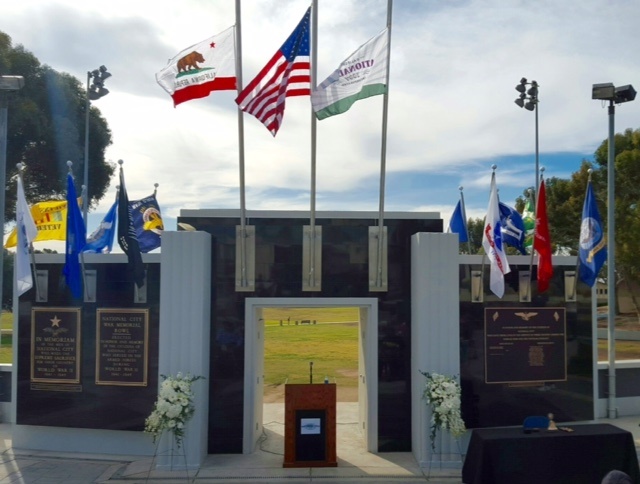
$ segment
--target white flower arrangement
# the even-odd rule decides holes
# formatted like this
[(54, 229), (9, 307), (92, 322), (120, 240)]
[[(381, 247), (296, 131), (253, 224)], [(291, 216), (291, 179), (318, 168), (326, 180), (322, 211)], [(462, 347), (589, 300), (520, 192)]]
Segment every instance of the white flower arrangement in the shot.
[(194, 381), (205, 378), (201, 376), (184, 375), (180, 372), (175, 376), (160, 375), (164, 379), (152, 412), (145, 421), (145, 427), (144, 431), (151, 434), (154, 444), (164, 430), (172, 432), (178, 448), (180, 448), (183, 438), (186, 424), (193, 414), (195, 410), (193, 403), (193, 393), (190, 387)]
[(431, 407), (431, 418), (430, 437), (432, 450), (435, 451), (435, 438), (437, 429), (446, 430), (450, 432), (453, 437), (459, 437), (466, 432), (466, 427), (461, 415), (461, 388), (455, 377), (447, 376), (436, 373), (423, 372), (419, 371), (426, 377), (425, 389), (422, 396)]

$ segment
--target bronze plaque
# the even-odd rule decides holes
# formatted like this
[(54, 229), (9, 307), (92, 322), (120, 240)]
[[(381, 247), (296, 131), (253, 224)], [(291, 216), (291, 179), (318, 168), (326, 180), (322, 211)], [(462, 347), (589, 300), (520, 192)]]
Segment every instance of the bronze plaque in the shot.
[(80, 308), (32, 308), (31, 340), (31, 382), (76, 384), (80, 382), (80, 343), (81, 329)]
[(96, 384), (103, 385), (136, 386), (147, 386), (148, 370), (148, 355), (149, 309), (129, 309), (109, 308), (97, 310), (96, 353)]
[(557, 381), (567, 381), (566, 327), (566, 309), (561, 307), (547, 308), (532, 307), (528, 308), (485, 308), (485, 383), (525, 383)]

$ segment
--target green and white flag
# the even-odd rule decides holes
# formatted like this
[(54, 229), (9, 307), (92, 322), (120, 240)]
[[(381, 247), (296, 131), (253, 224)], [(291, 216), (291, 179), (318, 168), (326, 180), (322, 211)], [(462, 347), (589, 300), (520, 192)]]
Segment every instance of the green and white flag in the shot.
[(341, 63), (339, 67), (312, 92), (311, 100), (317, 119), (321, 120), (331, 116), (346, 112), (358, 100), (386, 93), (387, 89), (387, 66), (388, 28), (384, 30), (357, 49), (354, 53)]

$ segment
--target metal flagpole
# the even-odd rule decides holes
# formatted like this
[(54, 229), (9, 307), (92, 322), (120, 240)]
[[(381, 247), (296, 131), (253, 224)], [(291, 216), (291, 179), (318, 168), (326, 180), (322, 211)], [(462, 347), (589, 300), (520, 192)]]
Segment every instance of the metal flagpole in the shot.
[[(580, 256), (578, 253), (577, 257), (575, 273), (573, 289), (572, 293), (574, 300), (577, 295), (577, 281), (579, 276), (580, 260)], [(588, 181), (587, 186), (585, 192), (585, 201), (587, 196), (590, 183), (591, 185), (592, 174), (593, 170), (588, 168)]]
[(545, 168), (543, 166), (540, 170), (540, 178), (535, 188), (535, 193), (536, 195), (534, 209), (534, 218), (535, 218), (533, 231), (530, 262), (529, 273), (528, 300), (531, 301), (532, 270), (535, 252), (534, 248), (535, 244), (535, 238), (537, 231), (538, 211), (537, 206), (539, 199), (539, 188), (544, 175)]
[[(29, 245), (29, 256), (32, 268), (33, 274), (34, 285), (36, 290), (36, 301), (40, 301), (40, 294), (35, 261), (35, 258), (33, 250), (33, 245), (30, 240)], [(22, 185), (24, 189), (24, 183), (22, 177), (22, 172), (26, 167), (22, 162), (17, 164), (18, 173), (18, 177), (20, 178)], [(26, 207), (29, 209), (30, 211), (30, 207)], [(26, 193), (25, 196), (26, 199)]]
[(388, 0), (387, 15), (387, 26), (388, 32), (387, 55), (386, 78), (387, 84), (383, 99), (383, 113), (382, 132), (381, 155), (380, 199), (379, 210), (378, 256), (376, 284), (378, 287), (382, 286), (383, 243), (384, 225), (384, 201), (385, 185), (386, 163), (387, 125), (390, 76), (391, 27), (392, 21), (392, 0)]
[[(310, 236), (309, 272), (308, 276), (309, 282), (309, 287), (315, 286), (315, 252), (316, 236), (315, 232), (316, 188), (316, 157), (317, 139), (316, 135), (317, 129), (317, 121), (312, 105), (311, 108), (311, 177), (310, 200)], [(315, 90), (317, 79), (317, 31), (318, 9), (317, 0), (312, 1), (311, 33), (312, 37), (311, 52), (311, 67), (310, 71), (311, 83), (311, 91)]]
[(470, 255), (472, 252), (471, 237), (468, 229), (467, 222), (466, 210), (465, 205), (463, 191), (463, 186), (459, 187), (460, 192), (461, 208), (464, 226), (467, 233), (467, 241), (469, 253)]
[[(240, 236), (241, 240), (240, 247), (241, 287), (247, 287), (246, 248), (246, 217), (245, 194), (245, 169), (244, 134), (243, 113), (239, 106), (237, 107), (238, 119), (239, 147), (239, 168), (240, 190), (240, 206), (241, 232)], [(238, 96), (241, 92), (243, 86), (242, 75), (241, 17), (240, 0), (236, 0), (235, 4), (236, 24), (235, 35), (236, 49), (236, 76), (237, 90)]]

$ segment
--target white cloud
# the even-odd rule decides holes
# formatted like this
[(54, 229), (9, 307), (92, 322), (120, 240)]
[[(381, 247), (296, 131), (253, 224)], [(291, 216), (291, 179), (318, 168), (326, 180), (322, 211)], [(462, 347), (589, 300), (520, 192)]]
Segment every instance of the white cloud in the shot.
[[(499, 158), (498, 183), (504, 198), (512, 199), (533, 182), (535, 116), (515, 106), (515, 86), (522, 76), (540, 82), (539, 129), (540, 160), (551, 160), (547, 176), (567, 176), (607, 137), (607, 115), (600, 103), (591, 100), (592, 83), (640, 84), (640, 71), (635, 52), (640, 4), (636, 1), (585, 0), (581, 2), (470, 0), (452, 2), (399, 1), (394, 4), (386, 166), (388, 174), (409, 173), (425, 183), (418, 188), (387, 186), (386, 209), (441, 211), (447, 221), (463, 184), (470, 217), (486, 212), (491, 163)], [(128, 192), (132, 199), (147, 195), (159, 183), (158, 195), (163, 211), (175, 218), (180, 208), (239, 208), (238, 137), (234, 93), (219, 93), (174, 108), (168, 95), (155, 83), (154, 74), (177, 52), (234, 24), (234, 2), (203, 2), (195, 0), (163, 4), (118, 0), (97, 4), (67, 0), (25, 0), (4, 5), (2, 29), (51, 67), (86, 80), (86, 72), (104, 63), (114, 75), (107, 82), (111, 94), (95, 103), (109, 123), (115, 140), (107, 155), (113, 161), (124, 159)], [(347, 114), (317, 122), (317, 210), (341, 208), (377, 210), (381, 150), (382, 96), (358, 102)], [(255, 118), (245, 115), (245, 171), (248, 209), (308, 209), (311, 167), (309, 102), (304, 98), (288, 99), (283, 125), (275, 140)], [(324, 79), (346, 56), (386, 26), (386, 0), (319, 0), (318, 81)], [(284, 41), (308, 7), (308, 2), (257, 0), (242, 3), (243, 79), (247, 84)], [(640, 101), (619, 106), (616, 112), (616, 131), (639, 127)], [(572, 167), (553, 162), (555, 153), (576, 153)], [(112, 201), (112, 188), (98, 210), (104, 212)], [(406, 200), (435, 198), (423, 206)], [(442, 186), (443, 175), (452, 185)]]

